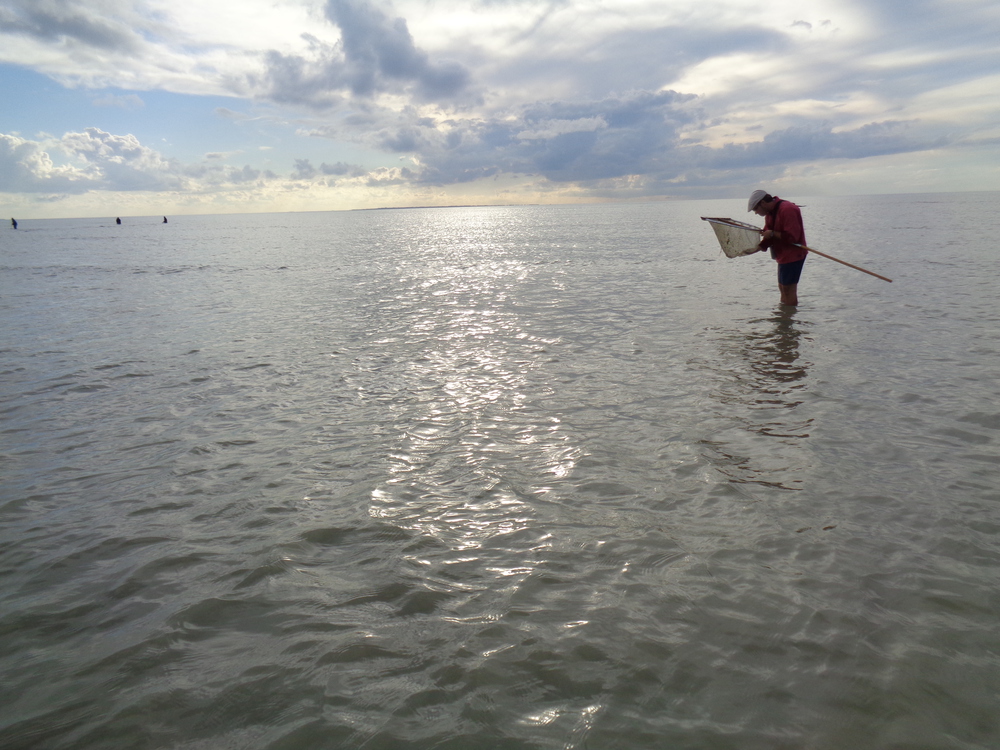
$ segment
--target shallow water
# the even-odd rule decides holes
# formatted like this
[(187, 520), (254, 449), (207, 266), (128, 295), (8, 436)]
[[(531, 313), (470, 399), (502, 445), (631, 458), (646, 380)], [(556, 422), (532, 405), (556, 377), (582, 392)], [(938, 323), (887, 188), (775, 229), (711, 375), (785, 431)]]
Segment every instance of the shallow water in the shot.
[(778, 308), (773, 263), (763, 255), (727, 261), (700, 215), (744, 217), (739, 201), (560, 207), (469, 208), (171, 218), (20, 222), (20, 230), (0, 232), (0, 473), (0, 747), (13, 748), (699, 748), (994, 748), (1000, 745), (1000, 449), (998, 193), (803, 199), (807, 236), (814, 247), (894, 279), (892, 285), (816, 256), (806, 263), (797, 311)]

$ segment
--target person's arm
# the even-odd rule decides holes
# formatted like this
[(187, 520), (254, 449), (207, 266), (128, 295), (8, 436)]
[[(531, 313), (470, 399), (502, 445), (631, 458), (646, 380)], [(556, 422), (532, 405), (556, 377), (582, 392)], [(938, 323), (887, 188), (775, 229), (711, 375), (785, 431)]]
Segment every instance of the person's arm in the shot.
[(804, 244), (804, 235), (801, 214), (797, 206), (784, 201), (779, 207), (770, 223), (770, 227), (764, 226), (770, 229), (770, 241), (775, 244), (779, 243), (787, 245)]
[(766, 216), (759, 249), (760, 251), (768, 249), (773, 245), (781, 240), (780, 232), (775, 230), (775, 227), (778, 222), (778, 218), (773, 211)]
[(782, 239), (780, 232), (768, 227), (768, 225), (773, 223), (770, 215), (765, 222), (765, 228), (762, 233), (761, 240), (758, 246), (757, 252), (767, 250)]

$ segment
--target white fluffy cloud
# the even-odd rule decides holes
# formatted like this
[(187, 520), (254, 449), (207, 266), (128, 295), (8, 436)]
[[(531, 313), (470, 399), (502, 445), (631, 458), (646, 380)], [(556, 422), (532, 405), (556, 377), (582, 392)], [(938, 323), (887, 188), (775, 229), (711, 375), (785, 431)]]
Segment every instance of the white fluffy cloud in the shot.
[(115, 191), (181, 191), (198, 192), (209, 191), (221, 185), (236, 185), (277, 179), (276, 175), (247, 167), (240, 169), (213, 163), (209, 154), (202, 164), (183, 164), (143, 145), (133, 135), (115, 135), (96, 128), (88, 128), (81, 132), (70, 132), (46, 142), (29, 140), (12, 134), (0, 134), (0, 192), (21, 193), (81, 193), (94, 190)]
[(256, 169), (248, 164), (241, 167), (229, 166), (221, 161), (227, 155), (209, 152), (198, 162), (182, 163), (140, 143), (134, 135), (115, 135), (96, 128), (88, 128), (83, 131), (67, 133), (60, 138), (36, 141), (9, 134), (0, 134), (0, 193), (34, 194), (47, 201), (60, 194), (77, 195), (93, 191), (116, 193), (142, 192), (182, 195), (192, 198), (229, 194), (262, 202), (279, 193), (302, 188), (305, 182), (328, 188), (343, 186), (399, 184), (414, 181), (415, 174), (409, 169), (368, 169), (344, 162), (313, 164), (307, 159), (297, 159), (288, 175), (279, 175), (269, 169)]
[(98, 176), (95, 170), (77, 167), (69, 165), (57, 166), (41, 143), (24, 139), (16, 135), (0, 134), (0, 192), (43, 192), (47, 191), (73, 193), (86, 191), (94, 184)]
[(132, 135), (114, 135), (95, 128), (88, 128), (84, 131), (64, 134), (60, 143), (61, 150), (72, 160), (84, 163), (97, 180), (104, 186), (127, 190), (168, 190), (181, 189), (184, 185), (183, 177), (179, 173), (179, 166), (175, 161), (167, 159), (152, 149), (144, 146)]

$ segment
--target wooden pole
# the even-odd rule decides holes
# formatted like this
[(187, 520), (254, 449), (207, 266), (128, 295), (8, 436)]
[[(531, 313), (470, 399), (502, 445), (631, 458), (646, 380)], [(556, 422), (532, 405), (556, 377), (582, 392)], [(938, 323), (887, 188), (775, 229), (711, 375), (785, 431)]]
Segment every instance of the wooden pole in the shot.
[(892, 279), (885, 277), (863, 268), (852, 264), (830, 255), (811, 248), (804, 245), (795, 244), (796, 247), (800, 247), (808, 251), (842, 264), (851, 268), (855, 269), (885, 281), (891, 283)]
[[(847, 262), (828, 254), (800, 244), (792, 243), (797, 247), (801, 248), (854, 269), (870, 275), (890, 283), (892, 283), (892, 279), (886, 277), (875, 273), (861, 267)], [(739, 228), (748, 229), (755, 229), (762, 234), (765, 230), (740, 222), (727, 218), (719, 218), (701, 217), (703, 220), (725, 224)]]

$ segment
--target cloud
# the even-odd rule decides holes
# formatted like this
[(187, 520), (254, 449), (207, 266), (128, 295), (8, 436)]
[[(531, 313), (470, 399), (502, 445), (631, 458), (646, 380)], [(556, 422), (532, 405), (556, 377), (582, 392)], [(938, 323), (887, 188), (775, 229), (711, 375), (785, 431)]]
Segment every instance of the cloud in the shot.
[(115, 135), (96, 128), (88, 128), (83, 131), (66, 133), (60, 139), (47, 142), (32, 141), (13, 134), (0, 134), (0, 192), (83, 194), (92, 191), (183, 191), (194, 193), (214, 190), (220, 187), (269, 182), (280, 179), (273, 172), (246, 166), (239, 168), (217, 163), (230, 154), (209, 153), (202, 164), (183, 164), (141, 144), (133, 135)]
[[(736, 26), (708, 24), (704, 26), (678, 23), (659, 23), (649, 27), (612, 28), (579, 41), (568, 40), (557, 33), (546, 35), (531, 46), (530, 53), (509, 61), (487, 78), (490, 86), (501, 89), (515, 88), (535, 94), (574, 92), (577, 96), (594, 98), (630, 90), (657, 90), (663, 88), (676, 88), (674, 84), (686, 70), (708, 59), (725, 57), (737, 52), (775, 56), (786, 54), (792, 45), (785, 32), (743, 23)], [(517, 88), (511, 85), (512, 80), (518, 82)]]
[(343, 63), (334, 47), (315, 41), (312, 57), (286, 54), (273, 50), (265, 52), (263, 56), (264, 71), (259, 74), (250, 74), (245, 79), (250, 91), (257, 92), (258, 96), (280, 104), (302, 105), (319, 109), (328, 109), (344, 102), (343, 92), (346, 87)]
[[(853, 0), (809, 6), (788, 0), (761, 5), (742, 0), (713, 2), (632, 0), (625, 6), (569, 0), (475, 0), (447, 3), (407, 0), (218, 1), (207, 6), (188, 0), (6, 0), (0, 7), (0, 59), (41, 70), (70, 86), (115, 85), (90, 97), (107, 129), (118, 108), (132, 108), (128, 127), (153, 113), (157, 96), (144, 111), (140, 91), (166, 90), (196, 95), (227, 94), (233, 104), (213, 109), (217, 117), (194, 152), (207, 155), (199, 164), (183, 164), (131, 137), (95, 129), (90, 108), (62, 139), (4, 137), (0, 181), (28, 190), (217, 190), (275, 182), (298, 194), (326, 185), (367, 185), (427, 191), (489, 179), (523, 179), (580, 195), (650, 195), (705, 191), (858, 160), (954, 149), (964, 142), (990, 143), (1000, 117), (993, 60), (1000, 23), (988, 0), (961, 0), (961, 10), (939, 0), (915, 0), (901, 16), (895, 0)], [(236, 143), (206, 139), (240, 122), (239, 145), (250, 163), (237, 169), (223, 163)], [(277, 162), (285, 165), (281, 178), (265, 168)], [(311, 134), (328, 140), (319, 147), (302, 139)], [(367, 168), (335, 160), (341, 156), (366, 162)]]
[[(319, 178), (354, 178), (363, 177), (369, 174), (368, 170), (360, 166), (341, 162), (333, 164), (322, 163), (319, 167), (313, 166), (309, 159), (296, 159), (291, 176), (292, 180), (313, 180)], [(327, 184), (335, 184), (338, 180), (323, 180)]]
[(257, 170), (248, 165), (240, 168), (227, 167), (220, 171), (214, 170), (208, 171), (206, 181), (213, 185), (224, 185), (228, 183), (238, 185), (272, 181), (277, 180), (278, 176), (269, 170)]
[(357, 165), (352, 165), (341, 161), (331, 165), (322, 162), (319, 169), (322, 174), (330, 176), (346, 176), (357, 177), (365, 174), (365, 169)]
[(601, 116), (596, 117), (587, 117), (572, 119), (563, 119), (545, 120), (535, 125), (535, 127), (518, 133), (517, 137), (522, 140), (539, 140), (551, 138), (568, 133), (585, 132), (591, 132), (607, 128), (608, 124)]
[[(408, 109), (391, 117), (385, 113), (372, 112), (355, 126), (364, 130), (358, 135), (373, 148), (413, 154), (421, 166), (412, 173), (419, 182), (430, 184), (455, 184), (503, 173), (541, 175), (555, 182), (603, 179), (662, 170), (665, 158), (678, 145), (681, 128), (695, 119), (694, 97), (673, 92), (632, 92), (595, 101), (544, 101), (495, 113), (490, 117), (438, 120), (421, 116), (418, 110)], [(330, 133), (319, 130), (315, 134), (343, 138), (343, 131), (338, 129)]]
[(6, 0), (0, 11), (0, 21), (6, 33), (24, 35), (41, 41), (72, 45), (79, 44), (111, 51), (135, 53), (141, 48), (141, 37), (124, 22), (96, 12), (90, 4), (69, 0)]
[(346, 78), (354, 95), (370, 96), (389, 81), (416, 82), (421, 96), (430, 99), (446, 98), (456, 94), (466, 85), (468, 76), (464, 69), (456, 63), (446, 62), (432, 65), (427, 54), (416, 47), (404, 18), (391, 19), (367, 0), (329, 0), (326, 6), (326, 15), (341, 29)]
[(295, 159), (295, 167), (292, 174), (292, 179), (299, 180), (308, 180), (314, 178), (318, 173), (318, 172), (308, 159)]
[(845, 131), (834, 131), (831, 127), (820, 124), (796, 127), (770, 133), (760, 141), (747, 144), (729, 145), (714, 151), (712, 158), (705, 160), (705, 165), (717, 168), (737, 168), (776, 165), (796, 162), (835, 159), (856, 159), (939, 148), (947, 142), (941, 138), (925, 141), (908, 137), (908, 129), (913, 123), (894, 121), (884, 121)]
[[(780, 115), (768, 110), (784, 85), (769, 70), (741, 92), (735, 89), (704, 97), (654, 87), (705, 61), (743, 55), (766, 61), (795, 51), (794, 30), (814, 31), (832, 25), (828, 19), (804, 20), (793, 17), (781, 29), (726, 24), (699, 26), (666, 25), (650, 28), (625, 28), (602, 34), (583, 54), (571, 38), (500, 68), (489, 78), (492, 85), (506, 87), (495, 108), (471, 107), (453, 116), (440, 112), (431, 114), (414, 99), (398, 108), (372, 101), (338, 120), (315, 126), (310, 133), (339, 141), (348, 140), (381, 152), (412, 155), (416, 167), (400, 177), (425, 185), (454, 185), (503, 174), (540, 176), (552, 182), (594, 186), (638, 175), (651, 191), (690, 182), (728, 184), (733, 175), (755, 169), (768, 170), (806, 160), (853, 159), (929, 149), (945, 142), (915, 124), (885, 118), (858, 122), (863, 113), (838, 111), (837, 98), (856, 84), (847, 73), (835, 78), (825, 73), (829, 60), (811, 64), (825, 80), (829, 102), (812, 102), (795, 114)], [(336, 74), (351, 81), (352, 95), (372, 96), (384, 82), (408, 69), (415, 81), (427, 60), (417, 50), (404, 21), (390, 18), (366, 2), (330, 0), (326, 13), (343, 29), (343, 65)], [(502, 75), (520, 82), (559, 81), (577, 95), (517, 103)], [(726, 122), (726, 108), (741, 107), (742, 122), (733, 126), (739, 138), (714, 135), (707, 143), (708, 125)], [(614, 91), (627, 68), (629, 82), (649, 85)], [(744, 98), (760, 98), (768, 103), (756, 115)], [(609, 92), (597, 98), (583, 95), (590, 90)], [(312, 172), (298, 171), (302, 177), (315, 177)], [(301, 92), (309, 86), (291, 86)]]
[(72, 166), (57, 166), (40, 143), (27, 140), (15, 135), (0, 133), (0, 192), (53, 192), (76, 193), (86, 192), (99, 177), (95, 168), (83, 169)]
[(407, 168), (378, 168), (367, 174), (365, 182), (368, 186), (375, 187), (384, 187), (392, 185), (404, 185), (414, 183), (416, 176), (413, 171)]
[(100, 175), (101, 188), (107, 189), (112, 186), (120, 190), (175, 190), (184, 188), (184, 181), (177, 161), (165, 158), (159, 152), (144, 146), (132, 135), (115, 135), (93, 127), (80, 132), (65, 133), (60, 142), (61, 148), (71, 159), (84, 162), (95, 173)]
[(334, 107), (350, 97), (370, 99), (381, 94), (406, 94), (418, 101), (441, 102), (452, 100), (466, 93), (470, 83), (470, 75), (465, 67), (453, 60), (432, 61), (430, 55), (417, 46), (403, 17), (392, 18), (368, 0), (328, 0), (324, 15), (340, 30), (341, 38), (338, 44), (328, 43), (311, 34), (301, 34), (308, 47), (308, 54), (290, 54), (271, 49), (263, 54), (263, 72), (246, 77), (247, 84), (273, 101), (322, 108)]
[[(392, 114), (373, 109), (353, 123), (358, 139), (373, 148), (411, 154), (417, 167), (392, 174), (392, 180), (420, 185), (457, 185), (503, 174), (541, 176), (555, 184), (573, 183), (603, 193), (614, 181), (628, 180), (633, 195), (654, 195), (689, 187), (733, 184), (735, 178), (752, 182), (762, 177), (778, 177), (791, 164), (829, 160), (859, 159), (940, 148), (947, 141), (920, 128), (917, 122), (885, 120), (854, 127), (837, 127), (830, 123), (810, 123), (774, 130), (752, 127), (753, 138), (707, 146), (690, 137), (705, 121), (700, 98), (671, 92), (634, 92), (592, 101), (538, 101), (513, 111), (501, 111), (488, 118), (435, 119), (422, 116), (415, 108)], [(319, 174), (313, 166), (303, 164), (298, 170), (299, 178), (310, 179)], [(331, 131), (315, 130), (314, 135), (342, 139), (346, 132), (339, 127)]]

